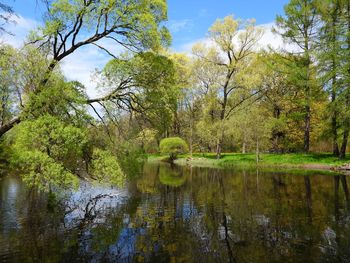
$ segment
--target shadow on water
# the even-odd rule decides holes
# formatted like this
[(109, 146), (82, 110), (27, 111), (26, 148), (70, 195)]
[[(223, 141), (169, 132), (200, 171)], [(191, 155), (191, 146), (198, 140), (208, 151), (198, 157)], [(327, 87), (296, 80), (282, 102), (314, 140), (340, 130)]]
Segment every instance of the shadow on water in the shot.
[(348, 179), (345, 175), (322, 175), (318, 172), (297, 173), (268, 170), (229, 170), (172, 166), (168, 164), (149, 163), (144, 165), (142, 175), (130, 179), (124, 189), (117, 189), (110, 186), (103, 186), (83, 184), (79, 190), (73, 193), (67, 193), (56, 209), (47, 210), (47, 197), (27, 189), (17, 177), (8, 175), (0, 180), (0, 262), (188, 262), (350, 262), (350, 207)]

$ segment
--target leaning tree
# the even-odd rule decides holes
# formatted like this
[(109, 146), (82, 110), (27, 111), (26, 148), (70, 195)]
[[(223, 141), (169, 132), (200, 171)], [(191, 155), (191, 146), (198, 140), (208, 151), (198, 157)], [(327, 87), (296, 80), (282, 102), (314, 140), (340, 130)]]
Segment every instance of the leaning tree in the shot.
[[(85, 46), (92, 45), (104, 51), (113, 57), (116, 57), (112, 50), (117, 47), (129, 50), (133, 52), (141, 52), (147, 50), (156, 50), (160, 47), (169, 44), (170, 40), (170, 35), (167, 29), (163, 26), (163, 22), (167, 19), (167, 5), (165, 0), (143, 0), (139, 1), (131, 0), (112, 0), (108, 1), (98, 0), (75, 0), (71, 1), (57, 0), (52, 1), (43, 1), (47, 9), (44, 24), (31, 34), (27, 44), (35, 47), (46, 54), (49, 61), (40, 80), (35, 87), (30, 90), (30, 94), (26, 94), (26, 97), (31, 97), (41, 93), (43, 90), (50, 89), (50, 84), (49, 80), (51, 75), (60, 63), (63, 60), (78, 50)], [(24, 118), (20, 114), (26, 106), (22, 104), (19, 108), (19, 114), (13, 118), (1, 124), (0, 129), (0, 137), (10, 130)], [(87, 100), (86, 103), (93, 103), (99, 100)]]

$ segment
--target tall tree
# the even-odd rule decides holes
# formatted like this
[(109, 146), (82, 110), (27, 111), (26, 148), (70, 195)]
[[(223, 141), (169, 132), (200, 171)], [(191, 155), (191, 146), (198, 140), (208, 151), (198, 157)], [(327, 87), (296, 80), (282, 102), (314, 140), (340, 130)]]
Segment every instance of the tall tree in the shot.
[(313, 78), (314, 74), (312, 73), (314, 64), (313, 53), (316, 46), (316, 38), (318, 33), (317, 22), (317, 15), (315, 1), (313, 0), (292, 0), (284, 7), (285, 15), (283, 16), (277, 16), (276, 22), (279, 32), (286, 41), (293, 44), (296, 48), (295, 52), (300, 58), (300, 62), (295, 69), (297, 75), (295, 79), (299, 79), (299, 84), (304, 94), (304, 151), (308, 152), (310, 148), (311, 116), (312, 91), (314, 84)]
[(342, 21), (342, 35), (340, 36), (342, 49), (340, 53), (342, 58), (341, 62), (342, 66), (340, 70), (342, 76), (343, 86), (341, 92), (340, 98), (342, 102), (344, 119), (343, 120), (343, 135), (341, 147), (339, 156), (341, 159), (345, 158), (349, 135), (350, 133), (350, 110), (349, 112), (350, 104), (350, 58), (349, 60), (350, 54), (350, 1), (346, 0), (345, 1), (341, 1), (341, 5), (342, 13), (341, 17)]
[(318, 48), (317, 57), (319, 61), (319, 70), (322, 82), (329, 92), (331, 100), (330, 106), (331, 128), (331, 132), (333, 144), (333, 154), (338, 156), (340, 153), (338, 142), (338, 129), (339, 107), (337, 101), (341, 84), (339, 81), (341, 77), (339, 70), (341, 66), (341, 43), (340, 38), (342, 29), (341, 26), (341, 15), (342, 13), (340, 0), (328, 0), (324, 1), (317, 1), (317, 7), (318, 13), (322, 21), (322, 25), (320, 31), (320, 41)]

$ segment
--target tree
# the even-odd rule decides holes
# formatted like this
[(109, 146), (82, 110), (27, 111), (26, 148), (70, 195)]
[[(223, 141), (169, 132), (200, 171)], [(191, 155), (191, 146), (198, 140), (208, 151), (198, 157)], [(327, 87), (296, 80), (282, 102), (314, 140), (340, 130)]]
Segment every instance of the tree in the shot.
[(339, 52), (341, 58), (339, 70), (341, 88), (339, 90), (339, 97), (338, 102), (341, 106), (341, 120), (343, 133), (341, 146), (339, 156), (341, 159), (345, 158), (349, 135), (350, 133), (350, 114), (349, 110), (350, 104), (350, 62), (349, 58), (350, 54), (350, 1), (339, 1), (341, 11), (340, 18), (341, 24), (340, 22), (341, 32), (339, 37), (341, 49)]
[(228, 129), (228, 133), (231, 133), (234, 141), (238, 144), (242, 145), (242, 153), (256, 151), (256, 160), (258, 164), (260, 157), (260, 152), (263, 151), (269, 150), (270, 144), (271, 133), (272, 123), (272, 117), (263, 106), (261, 102), (249, 105), (246, 105), (235, 114), (231, 117), (229, 121), (231, 129)]
[(231, 115), (234, 109), (239, 106), (242, 102), (258, 93), (257, 89), (249, 91), (245, 85), (240, 82), (241, 77), (240, 75), (249, 64), (254, 57), (254, 49), (258, 41), (262, 35), (262, 30), (255, 27), (255, 22), (251, 20), (244, 22), (234, 19), (231, 15), (221, 19), (217, 20), (209, 30), (209, 36), (213, 44), (210, 48), (200, 44), (194, 47), (193, 52), (203, 67), (210, 68), (211, 74), (210, 73), (211, 80), (202, 84), (211, 83), (210, 91), (210, 95), (216, 97), (218, 109), (218, 116), (219, 122), (216, 147), (217, 158), (221, 157), (222, 146), (225, 135), (225, 122)]
[(182, 139), (178, 137), (172, 137), (161, 140), (159, 147), (160, 151), (161, 154), (165, 154), (169, 155), (170, 159), (171, 163), (172, 162), (176, 159), (177, 155), (186, 153), (187, 151), (188, 153), (188, 146), (186, 142)]
[(291, 74), (295, 74), (295, 80), (298, 81), (297, 85), (301, 88), (304, 95), (304, 151), (308, 152), (310, 148), (311, 116), (311, 106), (313, 90), (316, 86), (314, 79), (315, 76), (313, 67), (314, 65), (313, 53), (316, 45), (316, 38), (318, 34), (316, 5), (314, 0), (292, 0), (284, 7), (285, 16), (277, 16), (276, 21), (277, 26), (280, 30), (279, 32), (285, 40), (293, 44), (297, 50), (296, 52), (300, 58), (299, 62), (292, 70)]
[[(330, 94), (329, 116), (331, 120), (331, 132), (333, 144), (333, 153), (341, 158), (345, 158), (350, 130), (350, 115), (348, 110), (350, 103), (349, 80), (350, 64), (349, 60), (350, 48), (350, 5), (349, 1), (335, 0), (328, 0), (326, 1), (317, 1), (317, 7), (318, 15), (321, 20), (319, 46), (317, 56), (318, 54), (320, 76), (325, 88)], [(341, 146), (338, 145), (338, 138), (341, 133)]]
[[(41, 52), (34, 48), (29, 46), (19, 50), (7, 45), (0, 45), (0, 54), (1, 52), (0, 67), (1, 103), (2, 107), (1, 112), (2, 115), (0, 125), (0, 134), (3, 134), (12, 128), (16, 124), (20, 123), (20, 119), (17, 116), (21, 114), (30, 98), (31, 94), (42, 78), (48, 65), (48, 61)], [(54, 76), (59, 71), (58, 67), (53, 73)], [(48, 80), (48, 84), (52, 84), (52, 80)]]
[[(304, 100), (303, 93), (298, 85), (297, 75), (290, 72), (295, 72), (297, 68), (299, 57), (292, 54), (278, 53), (277, 52), (269, 53), (264, 52), (260, 54), (255, 67), (256, 74), (260, 75), (263, 88), (261, 95), (261, 106), (270, 112), (271, 120), (271, 151), (282, 153), (299, 151), (303, 149), (303, 138)], [(323, 113), (315, 110), (312, 112), (314, 117), (314, 121)], [(316, 101), (314, 95), (312, 104)]]
[(13, 76), (11, 76), (16, 74), (13, 65), (16, 61), (16, 51), (9, 46), (0, 46), (0, 69), (1, 67), (0, 76), (0, 83), (1, 87), (0, 92), (0, 106), (1, 104), (0, 113), (0, 125), (2, 126), (11, 119), (14, 113), (13, 108), (16, 99), (13, 82), (12, 83)]
[(339, 156), (340, 152), (338, 141), (338, 128), (339, 108), (337, 105), (337, 100), (339, 93), (340, 85), (339, 81), (341, 77), (339, 71), (341, 64), (341, 42), (339, 38), (341, 34), (341, 16), (342, 12), (341, 7), (341, 1), (335, 0), (317, 1), (317, 9), (322, 21), (322, 26), (320, 30), (320, 34), (319, 43), (317, 51), (317, 57), (319, 61), (319, 71), (322, 82), (329, 92), (331, 98), (331, 102), (329, 106), (331, 122), (331, 132), (333, 144), (333, 154)]
[(112, 108), (129, 112), (131, 118), (136, 118), (141, 117), (143, 121), (150, 123), (153, 128), (158, 130), (160, 134), (166, 134), (168, 127), (172, 124), (173, 113), (176, 107), (178, 92), (176, 85), (176, 70), (173, 61), (165, 56), (150, 52), (134, 55), (128, 54), (124, 54), (118, 58), (111, 60), (98, 75), (101, 88), (105, 86), (106, 95), (95, 99), (91, 99), (87, 101), (89, 104), (98, 103), (105, 111), (108, 116), (112, 117), (113, 113), (110, 109)]
[[(167, 6), (165, 1), (161, 0), (129, 1), (122, 1), (118, 0), (108, 1), (95, 1), (89, 0), (83, 1), (77, 0), (72, 1), (58, 0), (53, 2), (47, 1), (47, 13), (44, 26), (39, 28), (35, 33), (30, 36), (30, 43), (44, 52), (50, 60), (46, 69), (42, 71), (45, 75), (39, 80), (39, 84), (32, 90), (36, 94), (49, 87), (47, 83), (57, 64), (65, 58), (80, 48), (87, 45), (94, 45), (112, 55), (111, 51), (104, 47), (102, 40), (111, 41), (118, 46), (137, 51), (141, 51), (150, 49), (156, 49), (163, 45), (168, 45), (170, 38), (169, 32), (160, 24), (167, 19)], [(0, 137), (21, 121), (21, 117), (17, 115), (14, 119), (0, 126)]]

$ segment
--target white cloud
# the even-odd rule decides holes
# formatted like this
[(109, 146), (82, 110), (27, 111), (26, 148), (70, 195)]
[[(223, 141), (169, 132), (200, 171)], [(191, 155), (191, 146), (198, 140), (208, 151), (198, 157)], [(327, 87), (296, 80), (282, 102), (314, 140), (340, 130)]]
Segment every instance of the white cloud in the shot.
[(169, 30), (173, 33), (176, 33), (180, 31), (186, 30), (187, 32), (191, 30), (193, 27), (193, 21), (190, 19), (185, 19), (181, 20), (171, 20), (168, 22), (168, 26)]
[(72, 80), (76, 80), (82, 83), (86, 88), (87, 94), (91, 97), (95, 97), (99, 95), (99, 91), (96, 85), (96, 81), (93, 80), (93, 73), (98, 69), (102, 69), (104, 65), (108, 62), (108, 57), (102, 54), (93, 47), (83, 47), (69, 56), (65, 59), (63, 61), (61, 65), (62, 70), (67, 79)]
[(275, 50), (286, 50), (292, 52), (297, 52), (298, 48), (294, 45), (289, 43), (286, 43), (279, 34), (272, 31), (273, 28), (276, 28), (276, 24), (272, 22), (267, 24), (260, 25), (258, 26), (264, 29), (264, 34), (261, 39), (260, 38), (259, 44), (261, 48), (265, 48), (270, 47)]
[(40, 25), (40, 23), (34, 20), (18, 15), (19, 16), (13, 16), (12, 19), (15, 22), (8, 23), (5, 27), (6, 30), (12, 34), (8, 34), (4, 33), (0, 36), (0, 42), (4, 42), (9, 44), (17, 48), (23, 45), (25, 39), (29, 32), (34, 29), (38, 26)]
[[(258, 48), (261, 49), (265, 49), (271, 47), (272, 49), (279, 50), (284, 49), (290, 51), (295, 51), (296, 47), (290, 44), (284, 42), (281, 36), (273, 32), (272, 31), (273, 27), (275, 27), (275, 23), (269, 23), (265, 24), (257, 25), (257, 26), (263, 29), (264, 33), (258, 43)], [(207, 37), (203, 38), (201, 38), (184, 44), (176, 51), (180, 52), (184, 52), (189, 53), (192, 51), (192, 48), (195, 44), (200, 42), (205, 44), (206, 45), (213, 45), (212, 41)]]
[[(96, 70), (101, 70), (104, 66), (112, 57), (110, 56), (104, 51), (93, 45), (89, 45), (80, 48), (72, 54), (63, 60), (61, 67), (65, 76), (70, 80), (76, 80), (82, 83), (87, 89), (87, 94), (91, 97), (95, 97), (101, 95), (102, 90), (97, 87), (97, 82), (93, 76)], [(111, 40), (105, 39), (98, 42), (98, 45), (102, 46), (110, 52), (115, 55), (120, 54), (125, 49)]]

